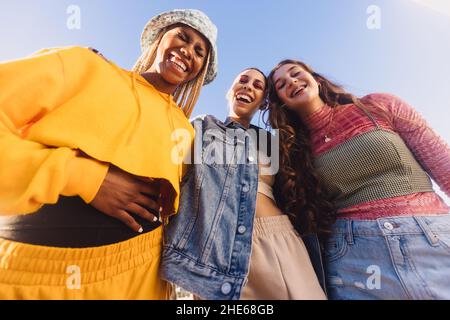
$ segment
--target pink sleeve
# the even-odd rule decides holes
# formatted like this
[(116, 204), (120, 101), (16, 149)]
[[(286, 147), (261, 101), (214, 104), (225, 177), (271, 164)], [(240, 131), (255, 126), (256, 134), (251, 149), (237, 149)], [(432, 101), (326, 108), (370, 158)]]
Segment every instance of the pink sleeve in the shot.
[(387, 94), (374, 94), (367, 97), (374, 100), (386, 108), (392, 118), (393, 129), (401, 136), (414, 155), (416, 159), (430, 176), (439, 186), (446, 195), (450, 197), (450, 149), (447, 143), (430, 127), (422, 116), (413, 108), (408, 104), (397, 97)]

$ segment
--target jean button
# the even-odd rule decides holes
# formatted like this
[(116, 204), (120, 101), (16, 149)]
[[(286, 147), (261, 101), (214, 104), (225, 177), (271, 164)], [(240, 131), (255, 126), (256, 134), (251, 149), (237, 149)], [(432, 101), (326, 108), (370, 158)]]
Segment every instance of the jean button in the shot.
[(394, 227), (391, 223), (387, 222), (386, 223), (385, 221), (384, 226), (387, 230), (393, 230), (394, 228)]
[(221, 291), (224, 295), (228, 295), (231, 291), (232, 288), (230, 283), (226, 282), (222, 285), (221, 290)]
[(242, 225), (238, 227), (238, 233), (240, 234), (244, 234), (246, 231), (246, 227), (243, 225)]
[(254, 162), (254, 157), (253, 156), (249, 156), (248, 159), (249, 162), (252, 163)]
[(246, 184), (244, 185), (242, 190), (244, 191), (242, 192), (248, 192), (249, 190), (250, 189), (248, 184)]

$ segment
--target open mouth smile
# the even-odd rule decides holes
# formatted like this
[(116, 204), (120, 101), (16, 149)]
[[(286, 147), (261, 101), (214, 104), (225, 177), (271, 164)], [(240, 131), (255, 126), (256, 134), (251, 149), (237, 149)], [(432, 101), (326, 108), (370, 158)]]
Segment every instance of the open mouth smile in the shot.
[(242, 102), (248, 104), (253, 102), (254, 100), (254, 98), (249, 95), (244, 93), (240, 93), (238, 92), (235, 97), (237, 101)]
[(188, 64), (176, 54), (172, 52), (173, 53), (170, 53), (168, 60), (174, 67), (182, 73), (186, 73), (190, 70)]
[(301, 86), (292, 92), (290, 96), (292, 98), (296, 97), (303, 93), (303, 92), (307, 87), (307, 85), (305, 84)]

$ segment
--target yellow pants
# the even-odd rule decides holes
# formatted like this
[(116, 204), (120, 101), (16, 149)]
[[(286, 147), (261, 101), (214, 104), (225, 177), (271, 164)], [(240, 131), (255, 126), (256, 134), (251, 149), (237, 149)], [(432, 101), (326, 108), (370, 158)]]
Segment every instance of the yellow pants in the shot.
[(160, 279), (158, 272), (162, 243), (162, 227), (124, 242), (101, 247), (77, 249), (36, 246), (0, 239), (0, 299), (43, 299), (47, 300), (78, 299), (94, 300), (99, 299), (168, 299), (170, 294), (170, 286)]

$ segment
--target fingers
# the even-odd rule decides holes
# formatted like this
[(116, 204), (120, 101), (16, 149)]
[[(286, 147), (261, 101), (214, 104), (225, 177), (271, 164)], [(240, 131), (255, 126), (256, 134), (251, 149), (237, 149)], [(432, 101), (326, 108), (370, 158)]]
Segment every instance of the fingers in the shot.
[(156, 222), (158, 221), (158, 217), (151, 213), (146, 209), (142, 206), (135, 203), (130, 203), (127, 208), (127, 211), (131, 212), (151, 222)]
[(136, 179), (137, 183), (138, 181), (140, 193), (147, 195), (155, 199), (159, 199), (160, 189), (160, 182), (156, 180), (152, 179), (147, 180), (143, 180), (139, 178), (140, 179)]
[(147, 177), (135, 175), (133, 175), (133, 177), (141, 181), (148, 183), (159, 183), (159, 180), (154, 178)]
[(103, 183), (96, 197), (91, 203), (96, 209), (120, 221), (136, 232), (143, 233), (143, 228), (133, 217), (134, 214), (153, 223), (158, 220), (160, 209), (160, 184), (159, 180), (150, 178), (137, 177), (111, 165)]
[(133, 230), (138, 233), (142, 233), (143, 229), (141, 225), (136, 222), (136, 221), (130, 214), (123, 210), (119, 210), (119, 211), (112, 215), (111, 216), (119, 220)]
[(154, 198), (153, 196), (149, 196), (145, 194), (138, 194), (133, 202), (142, 206), (148, 210), (157, 214), (160, 210), (160, 204), (159, 199), (158, 197)]

